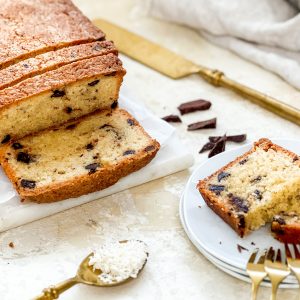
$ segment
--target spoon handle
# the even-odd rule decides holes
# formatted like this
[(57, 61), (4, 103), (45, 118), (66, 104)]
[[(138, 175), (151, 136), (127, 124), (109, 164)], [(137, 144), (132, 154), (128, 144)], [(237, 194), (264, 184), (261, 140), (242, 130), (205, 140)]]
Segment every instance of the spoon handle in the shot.
[(73, 277), (57, 284), (44, 289), (41, 295), (40, 295), (33, 299), (34, 300), (50, 300), (57, 299), (62, 293), (70, 288), (76, 284), (80, 283), (76, 277)]

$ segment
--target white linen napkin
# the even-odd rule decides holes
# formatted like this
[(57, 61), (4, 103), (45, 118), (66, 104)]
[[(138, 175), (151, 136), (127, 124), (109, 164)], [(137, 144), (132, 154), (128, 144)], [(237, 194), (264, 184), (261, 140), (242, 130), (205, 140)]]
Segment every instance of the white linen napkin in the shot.
[(148, 15), (186, 25), (195, 29), (211, 42), (228, 49), (253, 62), (277, 74), (294, 86), (300, 89), (300, 14), (296, 7), (300, 4), (298, 0), (290, 0), (290, 2), (283, 0), (179, 0), (145, 0), (138, 2), (139, 9)]
[(193, 164), (193, 156), (186, 149), (175, 134), (175, 129), (167, 123), (155, 116), (139, 103), (132, 101), (133, 97), (123, 87), (119, 102), (121, 107), (129, 111), (140, 123), (149, 134), (160, 142), (161, 148), (157, 155), (146, 167), (123, 178), (114, 185), (104, 190), (79, 197), (58, 202), (46, 204), (26, 203), (21, 203), (19, 198), (16, 192), (0, 167), (0, 232), (34, 221), (68, 209), (121, 191), (147, 182), (185, 169), (189, 167)]

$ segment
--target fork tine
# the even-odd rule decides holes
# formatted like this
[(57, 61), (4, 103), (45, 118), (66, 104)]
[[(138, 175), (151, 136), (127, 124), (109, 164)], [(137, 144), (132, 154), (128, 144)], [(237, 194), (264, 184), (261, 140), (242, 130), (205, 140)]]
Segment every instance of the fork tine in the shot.
[(275, 252), (273, 248), (274, 247), (270, 247), (267, 253), (267, 260), (271, 260), (273, 263), (275, 256)]
[(286, 242), (285, 245), (286, 257), (288, 258), (292, 258), (292, 255), (290, 251), (289, 246)]
[(267, 249), (266, 248), (263, 252), (263, 253), (259, 258), (258, 262), (256, 263), (260, 264), (263, 264), (266, 258)]
[(255, 260), (259, 250), (257, 247), (252, 253), (248, 261), (248, 263), (254, 263)]
[(299, 259), (300, 259), (300, 253), (298, 249), (297, 244), (293, 244), (295, 255), (296, 258)]

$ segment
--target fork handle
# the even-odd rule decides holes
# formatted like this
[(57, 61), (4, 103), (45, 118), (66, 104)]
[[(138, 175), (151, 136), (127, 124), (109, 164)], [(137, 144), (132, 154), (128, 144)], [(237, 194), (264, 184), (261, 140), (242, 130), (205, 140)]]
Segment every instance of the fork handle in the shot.
[(258, 282), (252, 282), (252, 289), (251, 296), (251, 300), (256, 300), (257, 296), (257, 295), (259, 284)]
[(278, 281), (273, 281), (272, 284), (272, 289), (271, 298), (269, 299), (274, 300), (276, 300), (276, 296), (278, 288), (280, 281), (276, 282)]
[(73, 277), (62, 282), (44, 289), (41, 295), (40, 295), (33, 299), (34, 300), (49, 300), (58, 299), (58, 298), (62, 293), (70, 288), (75, 285), (79, 283), (78, 279), (75, 277)]

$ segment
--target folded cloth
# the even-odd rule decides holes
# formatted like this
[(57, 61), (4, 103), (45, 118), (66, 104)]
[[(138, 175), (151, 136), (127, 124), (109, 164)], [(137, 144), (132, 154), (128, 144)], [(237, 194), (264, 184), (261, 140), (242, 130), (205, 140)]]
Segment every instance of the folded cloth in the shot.
[(137, 2), (141, 9), (151, 16), (186, 25), (195, 29), (211, 42), (228, 49), (251, 61), (252, 61), (277, 74), (294, 86), (300, 89), (300, 16), (298, 8), (300, 4), (298, 0), (291, 0), (287, 1), (281, 0), (212, 0), (208, 1), (204, 0), (146, 0)]

